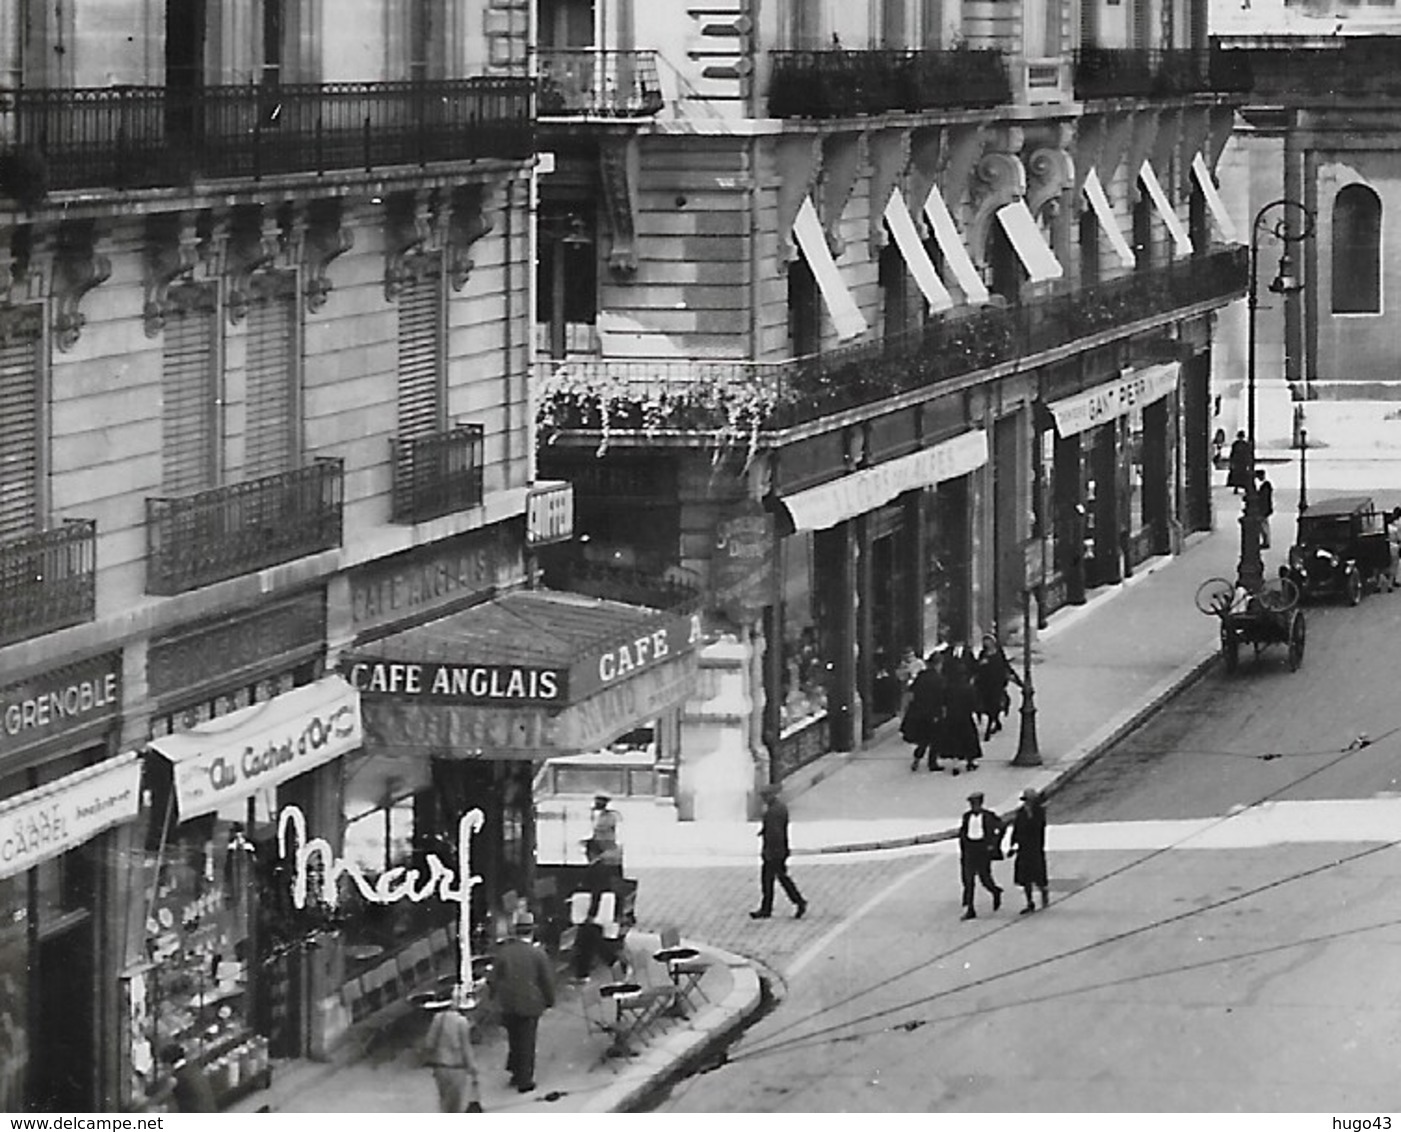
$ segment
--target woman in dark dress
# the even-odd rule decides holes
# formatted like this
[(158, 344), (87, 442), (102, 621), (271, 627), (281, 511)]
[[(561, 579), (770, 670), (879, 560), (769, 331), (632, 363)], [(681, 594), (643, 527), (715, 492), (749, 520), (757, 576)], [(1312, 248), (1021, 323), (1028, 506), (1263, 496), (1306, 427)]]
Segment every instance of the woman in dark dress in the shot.
[(944, 706), (944, 686), (937, 653), (931, 653), (927, 659), (925, 667), (916, 675), (910, 685), (909, 699), (901, 724), (901, 737), (914, 746), (911, 770), (917, 770), (923, 757), (928, 754), (928, 770), (939, 771), (938, 754), (939, 728)]
[(986, 634), (983, 639), (983, 647), (977, 659), (974, 680), (979, 703), (979, 710), (985, 719), (983, 741), (989, 740), (994, 733), (1002, 730), (1002, 717), (1010, 710), (1009, 681), (1022, 686), (1022, 679), (1011, 663), (998, 639), (992, 634)]
[[(977, 695), (969, 668), (963, 657), (949, 653), (943, 666), (943, 675), (945, 687), (945, 704), (942, 725), (940, 729), (940, 753), (949, 758), (963, 761), (968, 772), (974, 770), (982, 754), (977, 723), (975, 717), (978, 706)], [(956, 766), (952, 773), (959, 774)]]
[(1025, 788), (1021, 795), (1021, 804), (1010, 825), (1010, 852), (1015, 854), (1013, 880), (1023, 889), (1026, 903), (1020, 914), (1032, 913), (1037, 909), (1033, 901), (1033, 886), (1040, 891), (1042, 909), (1048, 905), (1048, 881), (1045, 851), (1046, 816), (1040, 796), (1033, 788)]
[(1250, 474), (1251, 452), (1250, 445), (1243, 430), (1238, 432), (1229, 452), (1227, 486), (1234, 488), (1237, 495), (1250, 488)]

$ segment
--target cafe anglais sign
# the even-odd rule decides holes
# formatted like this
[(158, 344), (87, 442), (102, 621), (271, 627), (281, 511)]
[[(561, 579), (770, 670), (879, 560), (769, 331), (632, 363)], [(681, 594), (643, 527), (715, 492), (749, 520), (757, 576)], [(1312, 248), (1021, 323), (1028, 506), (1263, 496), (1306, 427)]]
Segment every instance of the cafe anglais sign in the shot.
[(562, 703), (568, 699), (568, 673), (566, 669), (488, 664), (417, 662), (359, 657), (343, 667), (344, 675), (357, 690), (368, 696), (405, 696), (414, 698), (464, 703)]

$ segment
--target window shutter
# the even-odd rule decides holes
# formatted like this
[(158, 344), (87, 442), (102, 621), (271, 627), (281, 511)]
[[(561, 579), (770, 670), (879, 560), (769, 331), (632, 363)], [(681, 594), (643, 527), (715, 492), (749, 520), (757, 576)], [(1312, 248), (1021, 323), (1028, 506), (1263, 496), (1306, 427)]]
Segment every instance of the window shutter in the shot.
[(39, 520), (38, 509), (40, 399), (38, 353), (38, 339), (21, 335), (0, 338), (0, 541), (37, 530)]
[(246, 362), (245, 479), (291, 471), (295, 455), (294, 439), (297, 423), (295, 346), (296, 312), (295, 297), (279, 278), (276, 290), (252, 303), (248, 312)]
[(434, 434), (440, 427), (440, 364), (442, 344), (441, 272), (431, 268), (414, 276), (404, 287), (399, 296), (398, 367), (398, 411), (397, 434), (401, 440)]
[(164, 491), (175, 496), (213, 487), (216, 444), (216, 372), (214, 362), (216, 343), (215, 312), (210, 294), (189, 305), (181, 304), (169, 317), (165, 326), (162, 379), (163, 415), (162, 475)]

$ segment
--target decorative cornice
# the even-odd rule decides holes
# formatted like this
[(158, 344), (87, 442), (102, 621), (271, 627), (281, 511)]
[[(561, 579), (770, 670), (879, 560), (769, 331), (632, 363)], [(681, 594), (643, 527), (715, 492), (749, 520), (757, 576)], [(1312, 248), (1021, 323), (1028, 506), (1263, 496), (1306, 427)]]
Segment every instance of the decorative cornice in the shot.
[(493, 221), (486, 215), (485, 206), (491, 186), (479, 182), (461, 185), (454, 189), (451, 198), (447, 239), (447, 267), (449, 283), (454, 291), (462, 291), (474, 266), (470, 253), (472, 246), (493, 228)]
[(96, 251), (97, 233), (95, 220), (62, 222), (56, 232), (50, 291), (54, 304), (52, 328), (54, 344), (65, 353), (76, 344), (86, 320), (80, 309), (81, 302), (91, 290), (109, 278), (112, 270), (110, 260)]
[(340, 197), (314, 199), (308, 206), (306, 217), (306, 229), (302, 252), (305, 276), (304, 299), (307, 312), (316, 312), (323, 307), (333, 286), (329, 278), (329, 264), (352, 247), (354, 242), (353, 230), (344, 224), (344, 205)]
[(258, 205), (236, 208), (230, 222), (225, 266), (229, 281), (226, 303), (230, 322), (236, 324), (246, 316), (252, 297), (252, 275), (272, 266), (283, 243), (277, 219), (271, 210)]
[(391, 302), (396, 300), (406, 284), (418, 275), (424, 267), (423, 260), (434, 233), (428, 198), (424, 193), (410, 191), (391, 195), (385, 205), (386, 245), (385, 297)]
[(185, 212), (148, 214), (145, 220), (144, 249), (144, 287), (143, 320), (145, 336), (152, 339), (162, 332), (173, 307), (170, 297), (171, 286), (176, 280), (188, 278), (199, 260), (199, 240), (196, 228), (196, 215), (192, 212)]

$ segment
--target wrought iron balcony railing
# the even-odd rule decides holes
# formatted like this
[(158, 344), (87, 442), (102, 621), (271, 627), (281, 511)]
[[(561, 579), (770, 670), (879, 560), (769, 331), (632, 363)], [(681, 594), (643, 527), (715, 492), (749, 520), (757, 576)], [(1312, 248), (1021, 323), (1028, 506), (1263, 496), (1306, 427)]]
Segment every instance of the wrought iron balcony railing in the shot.
[(771, 74), (768, 96), (769, 115), (779, 118), (834, 118), (899, 111), (969, 108), (1003, 105), (1011, 101), (1010, 78), (1002, 52), (990, 49), (918, 50), (835, 50), (770, 52)]
[(544, 49), (537, 53), (540, 87), (537, 108), (541, 117), (603, 117), (616, 118), (649, 117), (658, 113), (664, 104), (658, 73), (655, 51), (627, 51), (584, 48), (580, 49)]
[(605, 438), (622, 433), (656, 434), (664, 430), (712, 434), (727, 442), (753, 444), (762, 431), (789, 427), (909, 392), (934, 388), (945, 381), (1046, 352), (1107, 331), (1125, 328), (1203, 303), (1224, 303), (1245, 293), (1247, 274), (1247, 249), (1233, 246), (1013, 307), (989, 307), (935, 319), (915, 331), (777, 363), (672, 359), (576, 359), (540, 363), (541, 439), (570, 428), (602, 432)]
[(91, 620), (95, 614), (96, 523), (92, 520), (66, 520), (60, 527), (0, 542), (0, 645), (10, 644)]
[(692, 613), (701, 606), (702, 589), (678, 579), (652, 574), (642, 570), (576, 559), (563, 559), (547, 563), (543, 571), (543, 581), (550, 588), (679, 613)]
[(481, 504), (483, 497), (483, 425), (463, 424), (442, 433), (402, 440), (391, 439), (392, 492), (391, 520), (398, 523), (420, 522), (460, 511)]
[(343, 476), (341, 459), (320, 458), (306, 467), (175, 498), (147, 498), (147, 593), (160, 595), (177, 594), (339, 546), (342, 538)]
[(1248, 59), (1243, 63), (1238, 54), (1213, 50), (1209, 54), (1190, 49), (1130, 49), (1082, 47), (1074, 55), (1074, 86), (1077, 99), (1121, 97), (1152, 97), (1212, 92), (1241, 93), (1251, 89)]
[(10, 116), (14, 131), (10, 167), (19, 169), (25, 185), (0, 185), (0, 192), (41, 198), (46, 190), (162, 187), (188, 184), (195, 179), (259, 178), (272, 175), (361, 170), (485, 158), (526, 159), (534, 150), (530, 79), (486, 76), (459, 80), (204, 87), (191, 89), (136, 87), (16, 90), (0, 96), (0, 121)]

